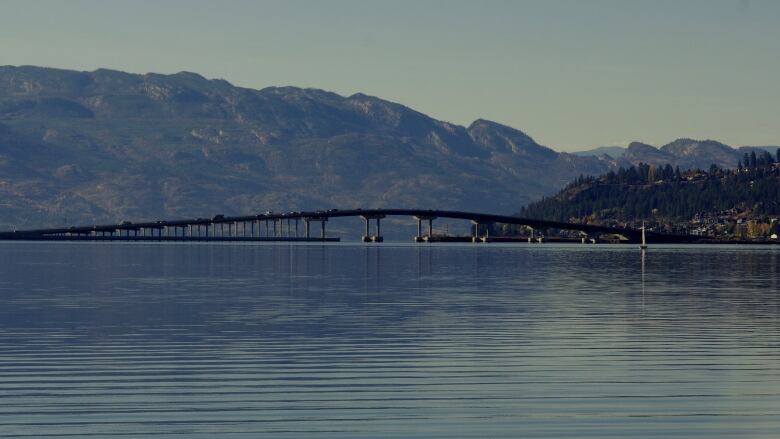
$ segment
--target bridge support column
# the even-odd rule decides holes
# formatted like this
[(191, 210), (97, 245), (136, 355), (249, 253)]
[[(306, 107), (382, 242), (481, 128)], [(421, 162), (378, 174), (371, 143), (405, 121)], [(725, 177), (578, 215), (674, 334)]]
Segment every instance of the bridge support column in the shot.
[(383, 237), (381, 233), (381, 226), (380, 221), (381, 217), (377, 217), (376, 220), (376, 235), (372, 238), (373, 242), (383, 242)]
[[(365, 234), (362, 238), (363, 242), (383, 242), (383, 238), (381, 234), (381, 219), (386, 216), (382, 214), (377, 214), (375, 215), (361, 215), (365, 222)], [(376, 235), (370, 235), (370, 228), (369, 224), (371, 219), (375, 219), (376, 223)]]
[(305, 217), (301, 219), (303, 219), (304, 223), (304, 231), (306, 239), (312, 239), (310, 232), (310, 226), (311, 222), (320, 222), (321, 228), (320, 239), (324, 240), (326, 237), (326, 223), (329, 218), (325, 217)]
[(473, 229), (472, 242), (476, 242), (475, 243), (480, 241), (479, 232), (480, 234), (480, 223), (476, 221), (472, 221), (473, 225)]
[[(417, 234), (414, 239), (415, 242), (432, 242), (433, 230), (433, 225), (432, 227), (433, 220), (437, 218), (433, 216), (426, 216), (418, 215), (413, 217), (417, 220)], [(428, 232), (427, 237), (423, 235), (422, 227), (422, 223), (424, 220), (428, 220)]]

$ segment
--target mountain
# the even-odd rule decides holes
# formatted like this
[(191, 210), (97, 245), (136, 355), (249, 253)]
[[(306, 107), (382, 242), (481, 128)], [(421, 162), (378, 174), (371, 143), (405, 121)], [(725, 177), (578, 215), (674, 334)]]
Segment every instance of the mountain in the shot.
[(744, 146), (735, 148), (713, 140), (697, 140), (684, 138), (676, 140), (659, 148), (640, 142), (633, 142), (626, 148), (618, 146), (600, 147), (588, 150), (573, 152), (573, 154), (580, 156), (601, 156), (606, 154), (612, 158), (617, 159), (619, 164), (623, 166), (637, 165), (641, 163), (652, 164), (656, 166), (669, 164), (674, 167), (678, 166), (682, 169), (707, 169), (712, 164), (725, 168), (734, 168), (745, 154), (755, 151), (758, 155), (765, 151), (775, 154), (780, 146)]
[(697, 140), (684, 138), (678, 139), (659, 148), (639, 142), (632, 142), (625, 151), (621, 158), (625, 161), (622, 165), (638, 164), (642, 163), (651, 164), (656, 166), (668, 164), (683, 169), (708, 169), (712, 163), (722, 168), (735, 168), (737, 164), (743, 157), (745, 153), (755, 152), (760, 154), (766, 151), (774, 154), (780, 146), (765, 146), (761, 147), (747, 146), (735, 148), (713, 140)]
[(138, 75), (103, 69), (85, 72), (35, 67), (0, 66), (0, 228), (201, 216), (217, 214), (243, 214), (268, 210), (395, 206), (458, 209), (510, 213), (520, 204), (554, 192), (577, 174), (600, 174), (618, 165), (606, 157), (580, 157), (547, 149), (520, 130), (480, 119), (467, 127), (439, 121), (407, 107), (361, 93), (346, 97), (322, 90), (291, 87), (271, 87), (260, 90), (237, 87), (223, 80), (210, 80), (194, 73)]
[(618, 146), (605, 146), (603, 147), (599, 147), (587, 150), (572, 152), (572, 154), (585, 157), (588, 156), (598, 156), (607, 155), (611, 157), (616, 159), (622, 157), (626, 150), (626, 148)]

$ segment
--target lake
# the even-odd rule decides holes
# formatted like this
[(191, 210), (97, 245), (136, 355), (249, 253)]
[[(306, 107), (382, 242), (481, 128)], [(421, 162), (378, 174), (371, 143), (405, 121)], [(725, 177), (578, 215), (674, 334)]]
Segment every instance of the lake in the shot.
[(726, 437), (777, 438), (780, 433), (780, 249), (773, 247), (727, 246), (654, 246), (643, 258), (636, 246), (493, 244), (305, 244), (13, 243), (0, 243), (0, 437), (245, 438), (417, 438)]

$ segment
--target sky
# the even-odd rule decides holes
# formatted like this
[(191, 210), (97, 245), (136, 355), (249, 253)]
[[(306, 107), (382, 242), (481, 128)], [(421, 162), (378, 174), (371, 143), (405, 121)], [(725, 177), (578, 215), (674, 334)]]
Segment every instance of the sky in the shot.
[(347, 0), (221, 1), (3, 0), (0, 4), (0, 65), (33, 65), (82, 70), (108, 68), (138, 73), (191, 71), (250, 88), (287, 85), (320, 88), (346, 95), (360, 92), (398, 102), (441, 120), (467, 125), (477, 118), (489, 119), (521, 129), (542, 144), (565, 151), (626, 144), (634, 139), (659, 146), (681, 137), (719, 140), (732, 145), (780, 145), (780, 0), (569, 0), (527, 1)]

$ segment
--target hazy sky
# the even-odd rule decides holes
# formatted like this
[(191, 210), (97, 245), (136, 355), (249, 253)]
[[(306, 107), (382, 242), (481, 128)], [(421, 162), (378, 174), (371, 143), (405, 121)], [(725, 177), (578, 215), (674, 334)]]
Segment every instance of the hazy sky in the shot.
[(780, 145), (780, 0), (757, 0), (425, 1), (293, 1), (166, 1), (0, 0), (0, 64), (46, 66), (86, 70), (104, 67), (139, 73), (193, 71), (210, 78), (223, 78), (237, 85), (258, 88), (279, 84), (321, 88), (347, 95), (362, 92), (402, 103), (437, 118), (466, 125), (477, 118), (488, 118), (523, 130), (540, 142), (560, 150), (643, 141), (659, 145), (680, 137), (713, 138), (735, 145)]

